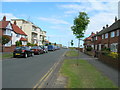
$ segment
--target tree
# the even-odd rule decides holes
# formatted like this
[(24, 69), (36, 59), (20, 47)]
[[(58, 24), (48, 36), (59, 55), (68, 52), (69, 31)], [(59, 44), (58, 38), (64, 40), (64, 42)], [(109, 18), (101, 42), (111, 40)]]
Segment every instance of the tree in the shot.
[(22, 44), (22, 42), (21, 41), (17, 41), (15, 42), (16, 46), (21, 46)]
[(4, 35), (0, 38), (2, 38), (2, 51), (3, 53), (3, 48), (5, 44), (6, 44), (10, 41), (10, 37), (6, 35)]
[(75, 45), (74, 44), (72, 39), (71, 42), (71, 46)]
[[(80, 41), (82, 37), (83, 39), (85, 31), (86, 30), (88, 25), (90, 21), (88, 16), (87, 13), (83, 12), (79, 12), (78, 18), (77, 16), (74, 20), (74, 24), (71, 28), (73, 32), (73, 33), (76, 37), (78, 39), (78, 49), (79, 47), (80, 45)], [(78, 65), (78, 59), (77, 61), (77, 67)], [(79, 53), (79, 49), (78, 50), (78, 54)]]
[(54, 43), (55, 46), (58, 44)]
[(78, 18), (77, 16), (74, 20), (74, 24), (71, 28), (73, 32), (73, 33), (79, 41), (78, 43), (78, 47), (79, 49), (80, 39), (84, 37), (85, 30), (86, 30), (88, 25), (90, 21), (88, 16), (87, 13), (83, 12), (79, 12)]

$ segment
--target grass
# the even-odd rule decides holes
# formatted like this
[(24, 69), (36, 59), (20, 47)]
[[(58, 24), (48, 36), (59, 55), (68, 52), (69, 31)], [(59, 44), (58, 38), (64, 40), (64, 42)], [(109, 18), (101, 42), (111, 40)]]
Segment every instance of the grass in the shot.
[(64, 62), (60, 70), (60, 73), (65, 76), (68, 77), (68, 83), (67, 88), (117, 88), (117, 86), (115, 86), (111, 80), (110, 80), (100, 72), (93, 66), (86, 61), (84, 60), (78, 60), (79, 64), (78, 67), (76, 64), (77, 60), (70, 59), (66, 59), (65, 61), (64, 59)]
[(2, 56), (3, 59), (8, 58), (14, 57), (13, 56), (13, 54), (11, 53), (3, 53)]
[(78, 52), (74, 50), (71, 50), (67, 52), (66, 55), (66, 56), (70, 57), (74, 57), (78, 56)]

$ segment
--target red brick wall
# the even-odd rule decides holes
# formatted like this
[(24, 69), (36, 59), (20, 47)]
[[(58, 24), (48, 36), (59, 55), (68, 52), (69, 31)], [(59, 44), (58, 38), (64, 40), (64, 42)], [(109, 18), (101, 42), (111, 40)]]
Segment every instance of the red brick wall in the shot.
[[(17, 47), (13, 45), (10, 47), (4, 47), (3, 53), (4, 52), (13, 52), (15, 47)], [(2, 47), (0, 45), (0, 52), (2, 52)]]

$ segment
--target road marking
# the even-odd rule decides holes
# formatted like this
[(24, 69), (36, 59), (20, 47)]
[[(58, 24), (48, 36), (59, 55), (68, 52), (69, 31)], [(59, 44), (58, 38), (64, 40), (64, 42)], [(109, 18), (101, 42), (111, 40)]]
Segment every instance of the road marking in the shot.
[[(55, 63), (50, 69), (38, 82), (33, 88), (32, 90), (37, 90), (38, 88), (42, 88), (43, 83), (44, 85), (44, 80), (45, 82), (52, 73), (59, 63), (61, 59), (61, 57), (58, 61), (58, 62)], [(62, 56), (63, 57), (66, 53), (68, 51), (65, 51)]]

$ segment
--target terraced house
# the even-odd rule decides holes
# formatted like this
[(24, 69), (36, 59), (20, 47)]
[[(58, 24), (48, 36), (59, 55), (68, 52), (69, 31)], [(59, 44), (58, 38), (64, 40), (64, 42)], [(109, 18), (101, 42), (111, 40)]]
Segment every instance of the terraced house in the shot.
[(95, 34), (92, 38), (94, 40), (92, 40), (94, 44), (94, 50), (101, 50), (101, 48), (111, 48), (109, 49), (113, 52), (118, 52), (118, 48), (120, 47), (118, 44), (119, 44), (120, 34), (120, 18), (118, 21), (117, 18), (115, 18), (115, 22), (111, 25), (110, 26), (106, 25), (106, 27), (102, 27), (104, 28), (99, 32)]

